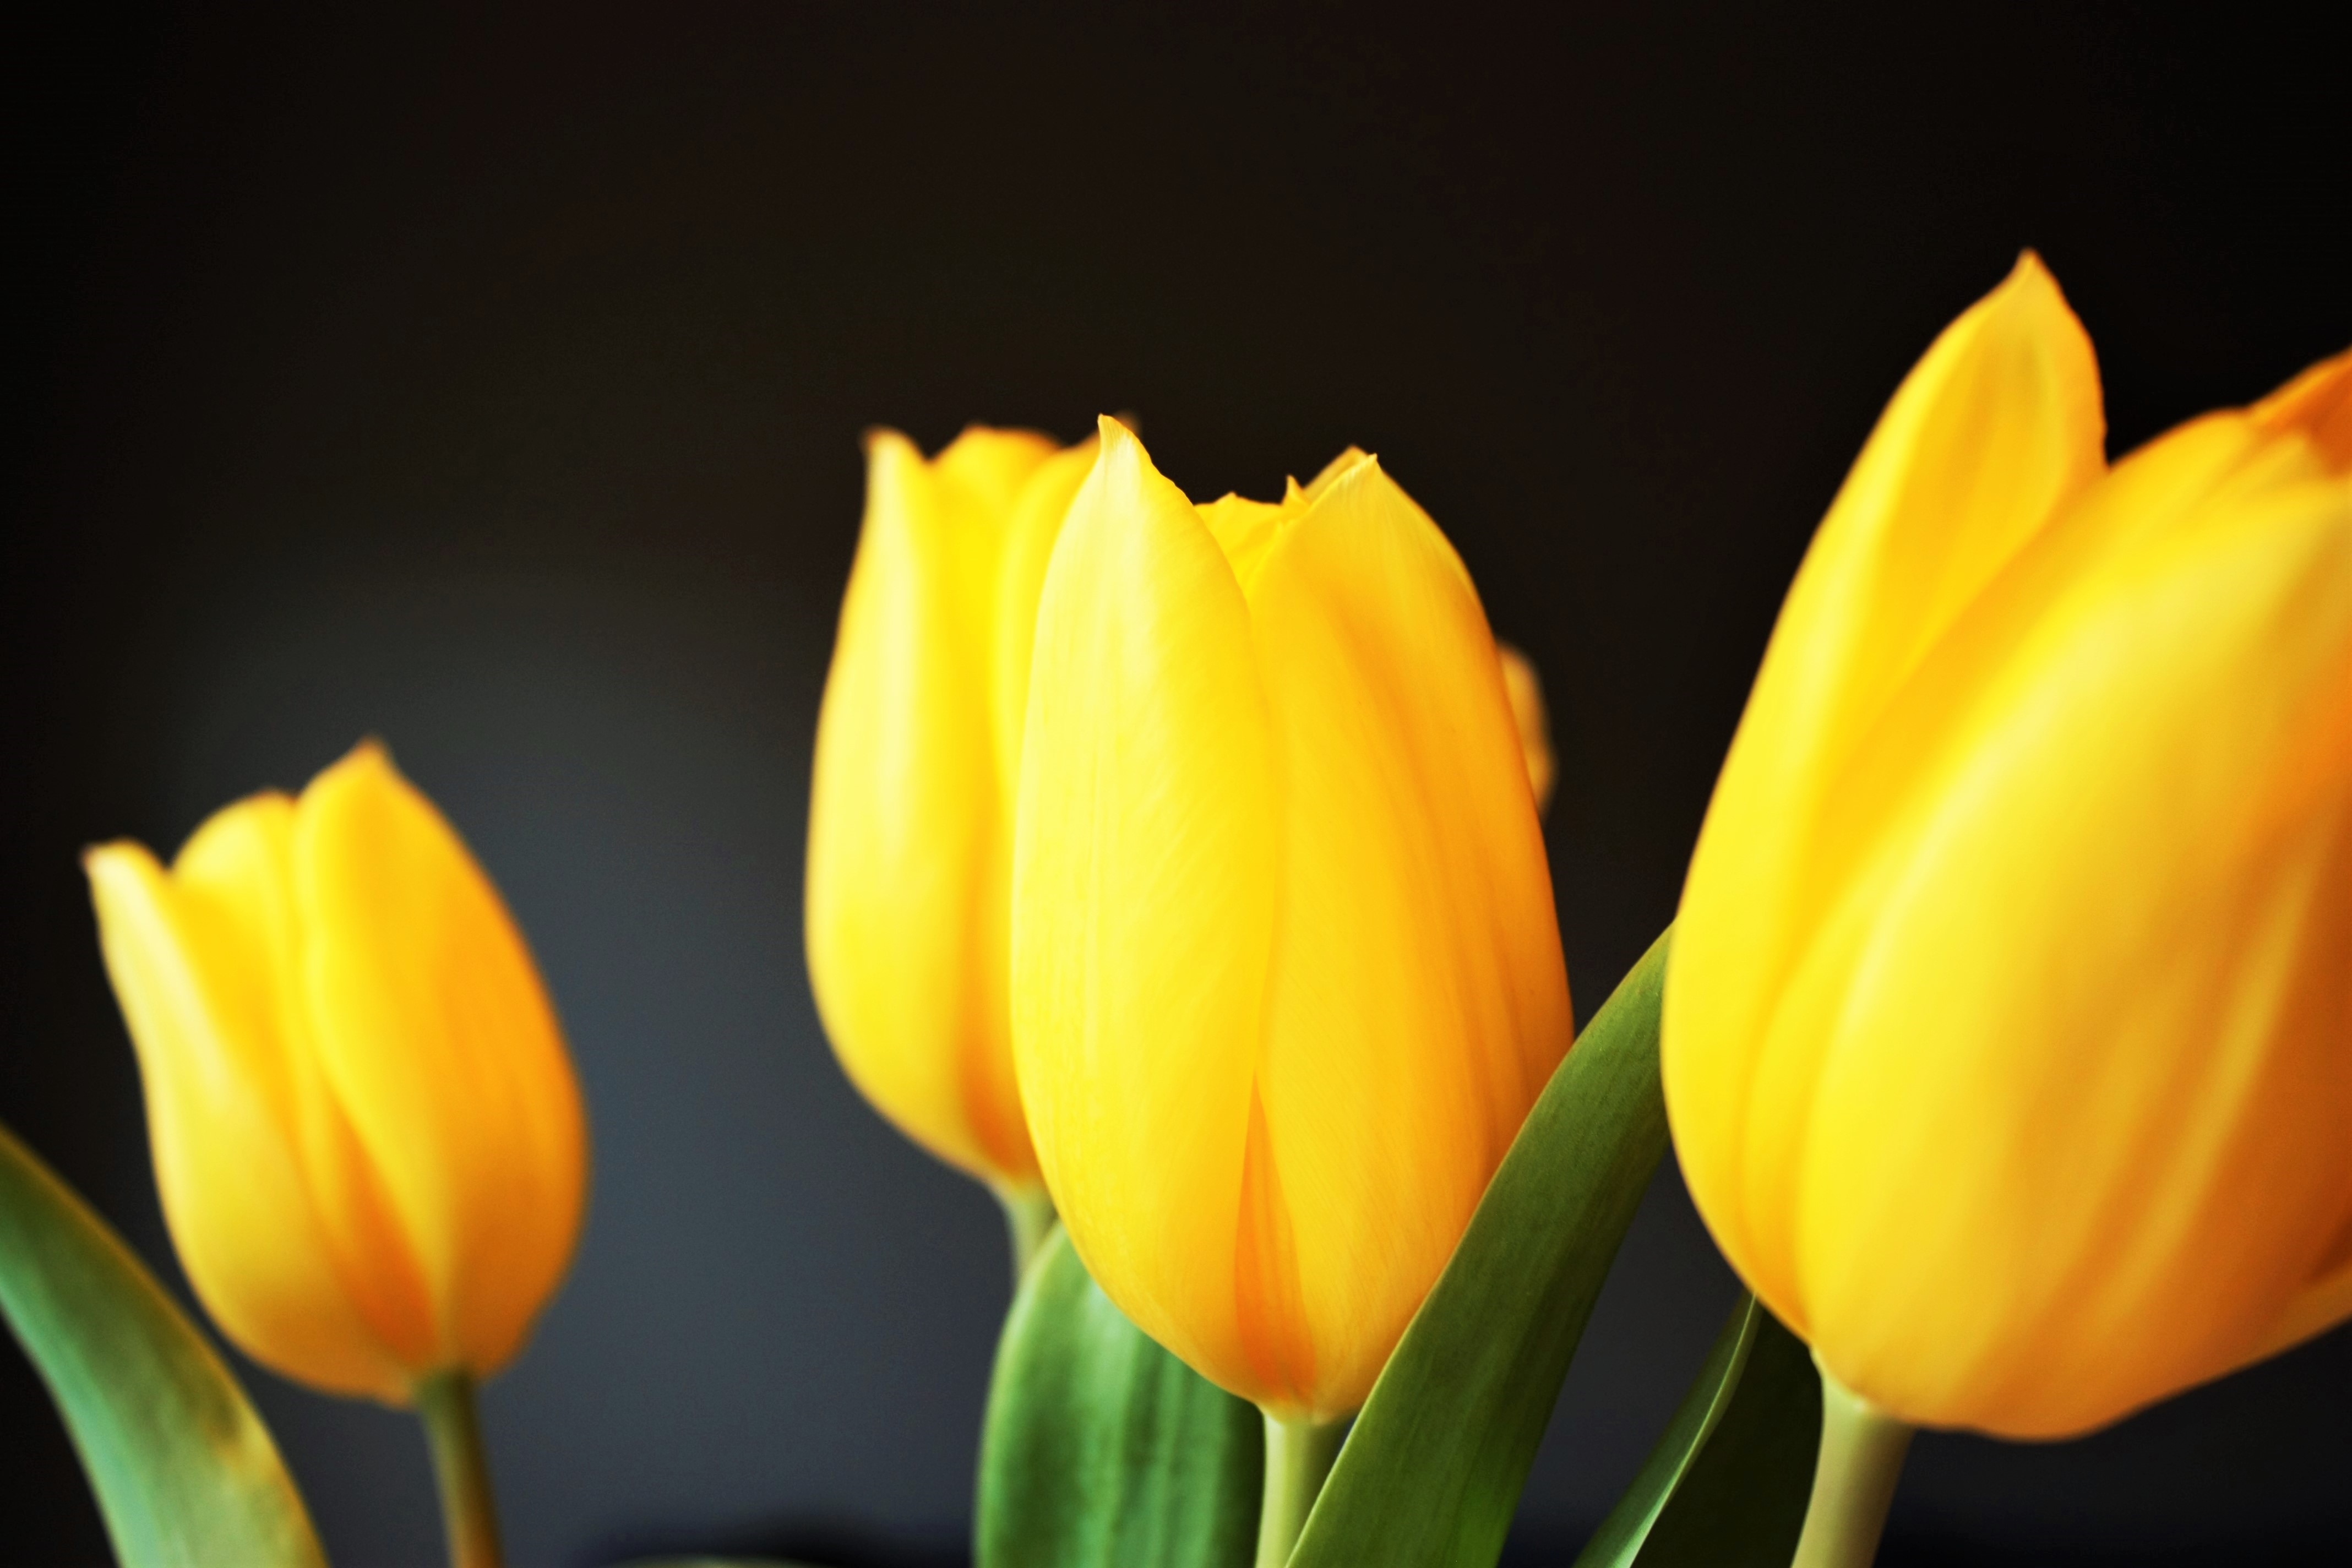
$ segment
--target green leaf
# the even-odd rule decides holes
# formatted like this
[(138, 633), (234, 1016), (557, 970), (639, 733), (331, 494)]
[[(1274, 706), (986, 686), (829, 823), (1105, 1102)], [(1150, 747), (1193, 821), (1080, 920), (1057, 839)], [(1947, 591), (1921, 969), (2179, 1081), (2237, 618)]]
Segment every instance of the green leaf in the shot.
[(325, 1560), (298, 1494), (266, 1429), (226, 1366), (113, 1231), (5, 1127), (0, 1127), (0, 1310), (52, 1393), (89, 1477), (122, 1568), (163, 1568), (234, 1563), (257, 1568), (323, 1568)]
[(977, 1504), (976, 1543), (978, 1568), (1200, 1568), (1252, 1562), (1262, 1480), (1263, 1421), (1255, 1408), (1212, 1385), (1133, 1326), (1092, 1281), (1064, 1232), (1057, 1227), (1024, 1277), (1005, 1326), (994, 1365), (984, 1429)]
[(1785, 1568), (1794, 1551), (1809, 1499), (1822, 1415), (1820, 1384), (1807, 1348), (1749, 1294), (1742, 1293), (1698, 1375), (1640, 1473), (1576, 1560), (1576, 1568)]
[(1291, 1559), (1294, 1568), (1487, 1568), (1496, 1561), (1562, 1381), (1609, 1268), (1667, 1140), (1657, 1061), (1659, 1008), (1669, 937), (1663, 934), (1616, 989), (1551, 1078), (1492, 1181), (1454, 1254), (1373, 1388)]

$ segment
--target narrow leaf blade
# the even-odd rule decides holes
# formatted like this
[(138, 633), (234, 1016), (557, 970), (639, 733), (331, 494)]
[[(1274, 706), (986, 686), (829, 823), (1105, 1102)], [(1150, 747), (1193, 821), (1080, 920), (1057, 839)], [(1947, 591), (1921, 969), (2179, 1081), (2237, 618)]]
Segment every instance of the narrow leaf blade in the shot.
[(1540, 1097), (1495, 1176), (1456, 1251), (1375, 1385), (1291, 1559), (1294, 1568), (1365, 1568), (1382, 1563), (1425, 1568), (1490, 1568), (1499, 1554), (1529, 1468), (1585, 1324), (1667, 1137), (1657, 1062), (1658, 1016), (1669, 935), (1662, 935), (1594, 1016)]
[(1094, 1284), (1064, 1232), (1057, 1230), (1029, 1269), (1007, 1321), (993, 1372), (983, 1437), (976, 1524), (977, 1563), (983, 1568), (1242, 1568), (1253, 1556), (1263, 1463), (1262, 1419), (1255, 1408), (1205, 1381), (1134, 1327)]
[(0, 1127), (0, 1309), (60, 1407), (122, 1568), (192, 1568), (234, 1562), (259, 1568), (324, 1568), (325, 1560), (301, 1501), (267, 1430), (227, 1367), (110, 1226), (4, 1127)]
[(1733, 1401), (1758, 1336), (1762, 1310), (1753, 1296), (1743, 1291), (1714, 1343), (1699, 1373), (1643, 1468), (1577, 1557), (1575, 1568), (1630, 1568), (1670, 1500)]
[(1785, 1568), (1793, 1554), (1809, 1500), (1818, 1448), (1821, 1416), (1821, 1384), (1808, 1347), (1759, 1304), (1752, 1305), (1752, 1342), (1727, 1402), (1682, 1471), (1633, 1556), (1579, 1561), (1579, 1568), (1626, 1563), (1632, 1568)]

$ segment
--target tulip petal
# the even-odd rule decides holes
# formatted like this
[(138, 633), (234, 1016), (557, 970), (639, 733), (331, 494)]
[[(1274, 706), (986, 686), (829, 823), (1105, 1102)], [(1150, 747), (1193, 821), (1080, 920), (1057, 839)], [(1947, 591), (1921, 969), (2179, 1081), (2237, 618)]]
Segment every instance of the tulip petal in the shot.
[(2103, 431), (2095, 363), (2087, 340), (2045, 268), (2029, 253), (2006, 282), (1948, 327), (1896, 392), (1829, 511), (1791, 587), (1715, 793), (1686, 881), (1667, 994), (1663, 1066), (1678, 1152), (1696, 1201), (1726, 1253), (1773, 1310), (1802, 1331), (1780, 1203), (1748, 1194), (1749, 1173), (1786, 1169), (1785, 1150), (1750, 1145), (1790, 1123), (1749, 1111), (1759, 1100), (1811, 1082), (1811, 1043), (1793, 1041), (1789, 1058), (1760, 1061), (1748, 1048), (1847, 868), (1823, 842), (1867, 843), (1873, 825), (1832, 815), (1827, 797), (1852, 756), (1944, 633), (2063, 504), (2100, 474)]
[(1304, 503), (1265, 503), (1230, 494), (1197, 508), (1202, 520), (1214, 536), (1236, 578), (1246, 592), (1284, 525)]
[(1323, 1417), (1355, 1409), (1459, 1237), (1482, 1190), (1573, 1035), (1547, 864), (1517, 730), (1491, 634), (1458, 558), (1432, 521), (1371, 458), (1333, 477), (1272, 546), (1251, 590), (1250, 607), (1282, 784), (1281, 889), (1265, 1005), (1259, 1086), (1267, 1136), (1243, 1205), (1286, 1209), (1286, 1225), (1265, 1225), (1265, 1256), (1241, 1260), (1243, 1280), (1263, 1274), (1262, 1312), (1244, 1314), (1243, 1334), (1279, 1404)]
[(2274, 432), (2301, 431), (2313, 441), (2326, 468), (2338, 476), (2352, 470), (2352, 349), (2311, 367), (2249, 411), (2260, 426)]
[(497, 893), (436, 808), (401, 777), (380, 749), (368, 744), (324, 772), (306, 789), (296, 816), (296, 889), (312, 940), (307, 959), (311, 1022), (325, 1070), (393, 1203), (435, 1309), (442, 1362), (487, 1375), (513, 1355), (568, 1262), (578, 1230), (587, 1178), (584, 1118), (560, 1033), (528, 950)]
[(1852, 793), (1884, 800), (1875, 834), (1773, 1016), (1765, 1059), (1816, 1058), (1809, 1111), (1756, 1110), (1801, 1141), (1791, 1198), (1795, 1298), (1832, 1371), (1895, 1415), (2025, 1436), (2070, 1436), (2229, 1368), (2275, 1331), (2277, 1308), (2319, 1271), (2352, 1218), (2352, 1064), (2342, 1045), (2352, 1005), (2352, 912), (2340, 891), (2352, 876), (2352, 486), (2326, 475), (2311, 444), (2265, 439), (2258, 421), (2221, 416), (2181, 429), (2124, 464), (1991, 590), (1904, 693), (1854, 764)]
[[(1002, 803), (1007, 824), (1017, 795), (1037, 607), (1051, 557), (1072, 500), (1096, 463), (1097, 443), (1089, 440), (1056, 453), (1030, 470), (1006, 514), (996, 602), (990, 620), (994, 628), (992, 710)], [(1004, 879), (994, 896), (998, 904), (1009, 898), (1009, 854), (1005, 857)]]
[(2345, 1262), (2297, 1292), (2269, 1332), (2240, 1357), (2235, 1364), (2242, 1366), (2270, 1358), (2352, 1319), (2352, 1262)]
[(949, 494), (949, 504), (972, 517), (999, 520), (1010, 513), (1036, 470), (1057, 452), (1053, 439), (1034, 431), (971, 426), (939, 452), (930, 466), (934, 479)]
[(1088, 1271), (1138, 1325), (1229, 1391), (1254, 1395), (1235, 1317), (1234, 1258), (1265, 979), (1274, 913), (1276, 856), (1272, 763), (1244, 599), (1215, 541), (1186, 498), (1155, 470), (1130, 432), (1105, 419), (1097, 464), (1070, 509), (1039, 607), (1016, 834), (1013, 944), (1014, 1040), (1023, 1093), (1050, 1190)]
[[(182, 1265), (207, 1310), (226, 1334), (257, 1360), (291, 1376), (340, 1393), (404, 1399), (407, 1376), (349, 1297), (304, 1176), (304, 1160), (292, 1129), (290, 1074), (271, 1021), (279, 1005), (252, 926), (235, 919), (210, 892), (183, 890), (142, 847), (118, 842), (86, 855), (108, 971), (139, 1056), (158, 1187)], [(230, 807), (224, 818), (283, 812), (287, 803), (264, 798)]]
[(234, 933), (246, 967), (238, 976), (268, 1010), (266, 1021), (256, 1021), (255, 1038), (271, 1042), (247, 1066), (270, 1100), (303, 1168), (306, 1188), (343, 1291), (380, 1341), (404, 1367), (430, 1366), (437, 1347), (433, 1310), (407, 1238), (322, 1067), (312, 1029), (294, 867), (297, 814), (293, 802), (272, 793), (216, 813), (182, 848), (172, 871), (183, 900), (201, 901)]
[(1331, 487), (1359, 466), (1371, 460), (1370, 455), (1351, 444), (1327, 465), (1304, 487), (1297, 489), (1297, 499), (1310, 502), (1319, 499)]
[[(869, 438), (868, 504), (819, 721), (813, 775), (804, 929), (815, 999), (840, 1060), (863, 1094), (938, 1157), (984, 1178), (1033, 1180), (1035, 1169), (1011, 1065), (1005, 991), (1004, 818), (989, 675), (1005, 540), (971, 486), (946, 484), (901, 436), (881, 431)], [(1008, 469), (1006, 453), (974, 447)]]

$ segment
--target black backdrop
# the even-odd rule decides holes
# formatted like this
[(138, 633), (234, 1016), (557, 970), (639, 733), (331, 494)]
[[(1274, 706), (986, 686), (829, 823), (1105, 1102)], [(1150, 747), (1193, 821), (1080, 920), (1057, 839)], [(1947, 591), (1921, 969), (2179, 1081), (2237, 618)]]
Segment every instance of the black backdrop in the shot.
[[(127, 1047), (100, 973), (76, 848), (126, 833), (169, 850), (213, 807), (265, 783), (294, 787), (363, 733), (380, 733), (467, 833), (529, 928), (566, 1018), (594, 1117), (597, 1190), (578, 1266), (529, 1353), (487, 1396), (517, 1559), (585, 1564), (648, 1546), (771, 1544), (877, 1562), (953, 1561), (1005, 1262), (989, 1201), (902, 1143), (845, 1089), (818, 1036), (799, 955), (798, 890), (811, 723), (860, 500), (859, 429), (887, 421), (935, 447), (972, 418), (1082, 435), (1097, 410), (1138, 410), (1160, 464), (1195, 494), (1268, 493), (1353, 440), (1377, 450), (1461, 545), (1501, 631), (1531, 649), (1550, 684), (1565, 772), (1549, 832), (1573, 984), (1588, 1011), (1669, 914), (1709, 785), (1784, 585), (1841, 472), (1910, 360), (2029, 243), (2042, 249), (2101, 346), (2116, 451), (2209, 405), (2246, 400), (2352, 338), (2343, 34), (2234, 9), (2193, 24), (2143, 7), (1860, 7), (1760, 17), (1661, 7), (1180, 10), (776, 6), (506, 13), (53, 18), (7, 42), (11, 211), (0, 684), (0, 1110), (171, 1278)], [(1924, 1437), (1897, 1505), (1890, 1562), (2313, 1560), (2352, 1548), (2352, 1339), (2342, 1334), (2086, 1441), (2045, 1448)], [(1669, 1168), (1625, 1252), (1527, 1495), (1517, 1553), (1561, 1561), (1638, 1463), (1732, 1289)], [(429, 1562), (437, 1543), (420, 1441), (403, 1416), (322, 1399), (243, 1364), (342, 1565)], [(100, 1558), (99, 1524), (37, 1383), (14, 1351), (0, 1355), (1, 1552), (33, 1562)]]

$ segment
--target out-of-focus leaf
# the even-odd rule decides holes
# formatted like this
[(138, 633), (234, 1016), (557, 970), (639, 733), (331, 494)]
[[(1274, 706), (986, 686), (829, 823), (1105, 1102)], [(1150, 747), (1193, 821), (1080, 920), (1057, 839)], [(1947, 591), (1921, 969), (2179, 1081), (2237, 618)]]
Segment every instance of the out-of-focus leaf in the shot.
[(304, 1508), (266, 1429), (227, 1367), (112, 1230), (14, 1136), (0, 1127), (0, 1310), (52, 1393), (89, 1479), (119, 1562), (126, 1568), (203, 1568), (228, 1563), (260, 1568), (323, 1568), (325, 1560)]
[(1785, 1568), (1793, 1552), (1808, 1502), (1819, 1436), (1820, 1386), (1808, 1350), (1752, 1296), (1743, 1292), (1687, 1394), (1636, 1478), (1576, 1560), (1576, 1568)]
[(1291, 1559), (1294, 1568), (1488, 1568), (1496, 1562), (1563, 1379), (1607, 1273), (1667, 1140), (1657, 1060), (1658, 1015), (1670, 936), (1663, 934), (1619, 985), (1553, 1075), (1500, 1166), (1454, 1254), (1373, 1388)]
[(993, 1371), (983, 1436), (976, 1521), (978, 1568), (1244, 1568), (1252, 1560), (1262, 1479), (1263, 1421), (1255, 1408), (1207, 1383), (1132, 1325), (1092, 1281), (1065, 1234), (1057, 1229), (1026, 1274), (1004, 1328)]

